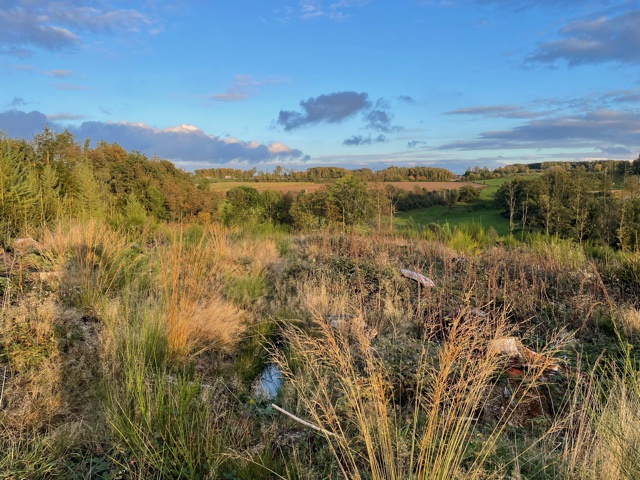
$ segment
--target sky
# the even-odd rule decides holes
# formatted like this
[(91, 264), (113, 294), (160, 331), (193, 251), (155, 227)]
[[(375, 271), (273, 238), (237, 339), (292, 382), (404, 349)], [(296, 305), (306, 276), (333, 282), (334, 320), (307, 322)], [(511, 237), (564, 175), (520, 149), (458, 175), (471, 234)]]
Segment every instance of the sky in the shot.
[(30, 139), (45, 127), (71, 131), (80, 142), (102, 140), (173, 161), (186, 170), (213, 167), (272, 169), (277, 165), (298, 170), (318, 165), (380, 169), (391, 165), (444, 167), (461, 174), (468, 167), (561, 160), (636, 159), (640, 145), (640, 0), (166, 0), (121, 1), (109, 0), (0, 0), (0, 133)]

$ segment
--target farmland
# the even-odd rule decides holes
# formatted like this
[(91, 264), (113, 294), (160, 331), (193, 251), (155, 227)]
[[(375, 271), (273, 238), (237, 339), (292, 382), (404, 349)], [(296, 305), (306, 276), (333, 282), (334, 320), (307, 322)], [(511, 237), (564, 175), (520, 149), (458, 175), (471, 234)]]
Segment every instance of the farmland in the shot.
[[(259, 182), (237, 181), (230, 181), (228, 182), (215, 182), (211, 183), (209, 188), (213, 191), (220, 192), (225, 192), (233, 188), (241, 186), (254, 188), (259, 192), (270, 190), (278, 191), (282, 193), (291, 192), (301, 192), (299, 191), (316, 192), (324, 187), (329, 183), (297, 182)], [(369, 188), (383, 188), (387, 185), (391, 185), (395, 188), (406, 191), (411, 191), (416, 188), (425, 189), (429, 191), (445, 190), (456, 189), (466, 185), (470, 185), (481, 189), (485, 187), (481, 184), (472, 182), (436, 182), (406, 181), (404, 182), (368, 182)]]

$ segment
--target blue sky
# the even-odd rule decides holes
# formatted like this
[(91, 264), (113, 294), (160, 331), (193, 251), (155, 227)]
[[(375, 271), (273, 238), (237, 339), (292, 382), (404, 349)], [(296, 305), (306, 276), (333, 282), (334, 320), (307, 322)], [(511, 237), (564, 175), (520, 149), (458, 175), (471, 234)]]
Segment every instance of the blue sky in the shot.
[(593, 0), (353, 0), (89, 1), (0, 0), (0, 130), (13, 137), (30, 138), (46, 125), (58, 130), (67, 128), (80, 139), (103, 140), (172, 160), (187, 170), (212, 166), (271, 169), (276, 165), (299, 169), (315, 165), (381, 168), (390, 165), (434, 165), (460, 172), (473, 165), (494, 167), (509, 163), (604, 158), (635, 159), (640, 147), (640, 1)]

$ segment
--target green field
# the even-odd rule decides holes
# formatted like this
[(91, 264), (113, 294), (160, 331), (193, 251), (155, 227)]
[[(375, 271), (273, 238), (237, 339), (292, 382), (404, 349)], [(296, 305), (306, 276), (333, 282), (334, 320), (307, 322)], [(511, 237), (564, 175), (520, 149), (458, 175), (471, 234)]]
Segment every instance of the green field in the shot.
[(433, 222), (441, 224), (447, 223), (452, 226), (458, 226), (473, 222), (481, 224), (487, 230), (492, 226), (501, 237), (509, 234), (509, 221), (501, 215), (501, 209), (497, 208), (475, 209), (471, 206), (459, 204), (452, 207), (442, 206), (438, 206), (401, 212), (397, 214), (395, 222), (396, 226), (406, 226), (410, 219), (413, 219), (413, 225), (418, 226), (424, 226)]
[[(492, 201), (495, 197), (495, 195), (501, 186), (508, 181), (509, 181), (516, 177), (505, 177), (501, 178), (475, 181), (476, 184), (486, 185), (486, 187), (481, 190), (480, 200), (487, 200)], [(530, 179), (535, 178), (538, 174), (531, 174), (529, 175), (517, 175), (518, 178), (523, 178)]]
[(445, 206), (436, 206), (397, 213), (395, 224), (400, 227), (406, 226), (412, 218), (413, 226), (424, 226), (433, 222), (440, 224), (447, 223), (452, 226), (459, 226), (473, 222), (481, 224), (487, 230), (492, 227), (502, 236), (509, 235), (509, 220), (502, 215), (503, 209), (496, 207), (493, 203), (496, 193), (503, 184), (511, 179), (511, 177), (483, 180), (474, 183), (485, 185), (480, 194), (479, 205), (457, 204), (451, 207)]
[(212, 182), (209, 187), (211, 191), (218, 191), (225, 192), (233, 188), (241, 186), (254, 188), (261, 192), (267, 190), (275, 190), (283, 192), (307, 190), (308, 191), (316, 191), (327, 184), (308, 182), (261, 182), (239, 181), (224, 181), (222, 182)]

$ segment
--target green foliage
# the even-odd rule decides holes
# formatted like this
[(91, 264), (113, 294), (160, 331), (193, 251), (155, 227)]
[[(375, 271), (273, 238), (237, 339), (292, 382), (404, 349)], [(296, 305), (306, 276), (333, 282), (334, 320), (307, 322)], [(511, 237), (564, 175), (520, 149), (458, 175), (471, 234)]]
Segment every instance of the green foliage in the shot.
[(356, 176), (366, 181), (382, 181), (386, 182), (397, 181), (449, 181), (454, 179), (455, 175), (448, 170), (442, 168), (428, 167), (398, 167), (392, 166), (375, 172), (366, 168), (350, 170), (339, 167), (326, 167), (322, 166), (309, 168), (305, 171), (284, 170), (281, 166), (276, 166), (273, 172), (258, 171), (255, 167), (249, 170), (226, 168), (199, 169), (194, 172), (203, 179), (212, 179), (218, 181), (230, 181), (245, 180), (259, 182), (284, 181), (289, 182), (325, 182), (349, 176)]
[(421, 228), (433, 223), (441, 225), (447, 223), (451, 226), (463, 227), (465, 224), (474, 223), (481, 224), (487, 233), (492, 227), (499, 236), (506, 236), (509, 232), (509, 222), (504, 217), (499, 209), (489, 205), (481, 204), (477, 206), (472, 207), (465, 205), (456, 205), (450, 208), (445, 206), (438, 206), (401, 212), (396, 217), (396, 225), (407, 228), (409, 219), (413, 219), (413, 226)]
[(505, 181), (496, 194), (496, 200), (505, 210), (510, 223), (510, 230), (530, 231), (534, 230), (541, 231), (548, 235), (556, 235), (573, 239), (581, 244), (588, 241), (629, 250), (637, 250), (639, 243), (638, 231), (640, 231), (640, 180), (634, 176), (625, 176), (620, 194), (613, 195), (613, 177), (609, 171), (595, 168), (588, 170), (581, 165), (576, 167), (556, 165), (547, 165), (542, 174), (532, 178), (518, 177)]
[(225, 201), (220, 208), (220, 217), (225, 225), (242, 225), (259, 223), (265, 220), (267, 213), (263, 201), (264, 199), (255, 188), (243, 186), (231, 188), (227, 193)]
[(331, 220), (340, 222), (344, 225), (352, 225), (361, 223), (367, 218), (371, 208), (371, 197), (364, 180), (355, 176), (347, 176), (339, 179), (332, 183), (327, 189), (327, 198), (331, 213), (328, 217)]
[(309, 229), (318, 228), (327, 222), (324, 216), (325, 204), (325, 196), (323, 192), (307, 194), (301, 193), (296, 198), (292, 204), (289, 213), (293, 226), (299, 229)]
[(242, 275), (236, 275), (232, 277), (231, 276), (225, 277), (225, 283), (224, 292), (227, 299), (241, 308), (249, 308), (259, 299), (265, 295), (266, 291), (264, 278), (260, 276)]
[(33, 222), (36, 202), (36, 187), (33, 174), (28, 164), (22, 163), (18, 153), (9, 140), (0, 137), (0, 224), (1, 234), (6, 238), (24, 229)]
[(480, 197), (480, 189), (469, 185), (465, 185), (459, 189), (459, 201), (466, 203), (475, 203)]
[(139, 200), (133, 194), (129, 194), (126, 200), (126, 204), (124, 209), (123, 224), (126, 228), (131, 229), (142, 228), (145, 224), (147, 220), (147, 212)]

